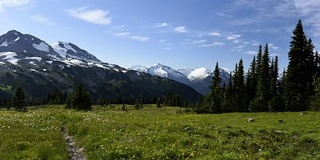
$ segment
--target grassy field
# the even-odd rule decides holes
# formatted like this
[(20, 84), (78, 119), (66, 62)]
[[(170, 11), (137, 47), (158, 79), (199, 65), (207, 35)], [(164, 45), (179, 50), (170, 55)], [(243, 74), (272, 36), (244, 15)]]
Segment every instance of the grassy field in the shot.
[[(68, 159), (68, 154), (63, 136), (60, 130), (61, 125), (67, 126), (69, 134), (73, 136), (78, 146), (84, 148), (88, 159), (215, 159), (314, 159), (320, 159), (320, 112), (250, 113), (206, 114), (183, 113), (177, 108), (157, 108), (151, 105), (144, 105), (143, 109), (137, 110), (129, 106), (127, 111), (122, 111), (120, 106), (112, 107), (96, 107), (90, 112), (70, 110), (66, 110), (61, 106), (52, 106), (29, 110), (29, 112), (20, 113), (12, 111), (0, 111), (0, 157), (7, 159)], [(249, 123), (248, 118), (254, 118), (255, 122)]]

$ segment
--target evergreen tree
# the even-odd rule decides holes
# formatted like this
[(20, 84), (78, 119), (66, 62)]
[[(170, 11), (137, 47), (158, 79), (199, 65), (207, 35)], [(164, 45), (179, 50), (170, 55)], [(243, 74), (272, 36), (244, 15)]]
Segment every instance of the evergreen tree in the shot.
[(105, 100), (101, 95), (97, 101), (97, 104), (101, 106), (104, 106), (105, 104)]
[(11, 101), (11, 106), (17, 110), (15, 111), (24, 111), (26, 106), (26, 96), (25, 91), (23, 87), (22, 83), (19, 83), (16, 88), (14, 92), (14, 94)]
[(247, 100), (247, 101), (248, 106), (252, 100), (256, 97), (257, 80), (256, 63), (257, 65), (256, 60), (255, 55), (251, 63), (250, 68), (248, 71), (246, 83), (246, 90), (248, 99)]
[(310, 100), (310, 95), (308, 86), (310, 83), (309, 81), (310, 79), (308, 74), (311, 74), (307, 70), (309, 69), (308, 64), (308, 58), (310, 55), (306, 52), (307, 44), (307, 40), (303, 28), (301, 20), (299, 20), (293, 33), (290, 49), (289, 54), (288, 52), (289, 62), (285, 83), (285, 97), (286, 109), (290, 111), (302, 111), (307, 110)]
[(213, 79), (212, 77), (211, 94), (211, 96), (210, 96), (213, 100), (213, 102), (211, 106), (210, 106), (212, 114), (213, 113), (221, 113), (222, 111), (222, 90), (220, 86), (222, 80), (220, 76), (220, 72), (218, 62), (217, 62), (215, 67)]
[(313, 98), (310, 106), (310, 110), (316, 111), (320, 111), (320, 78), (318, 78), (316, 82), (315, 93), (315, 94)]
[(258, 81), (256, 94), (256, 98), (254, 99), (250, 105), (250, 110), (253, 111), (268, 111), (269, 109), (268, 103), (270, 98), (269, 90), (270, 82), (270, 76), (269, 55), (268, 44), (266, 44), (263, 55), (262, 56), (261, 63), (259, 69), (257, 73), (258, 73), (257, 81)]
[(66, 99), (65, 104), (66, 104), (65, 108), (67, 109), (71, 109), (72, 107), (72, 99), (71, 94), (69, 94)]
[(240, 112), (244, 112), (248, 110), (247, 107), (248, 109), (246, 102), (246, 94), (245, 90), (244, 75), (244, 70), (243, 61), (242, 58), (239, 62), (239, 66), (236, 65), (236, 70), (234, 79), (235, 95), (235, 111)]
[(156, 102), (157, 106), (157, 108), (161, 108), (161, 98), (158, 98)]
[(225, 106), (223, 108), (224, 111), (227, 112), (231, 112), (235, 110), (234, 107), (234, 97), (233, 82), (233, 77), (231, 71), (229, 74), (229, 82), (226, 88), (225, 93)]
[(259, 45), (259, 50), (257, 55), (256, 64), (256, 73), (258, 74), (260, 70), (262, 61), (262, 45)]
[(80, 110), (91, 110), (92, 103), (91, 100), (90, 94), (86, 91), (85, 90), (83, 84), (79, 84), (76, 89), (73, 95), (72, 102), (72, 108), (74, 108)]

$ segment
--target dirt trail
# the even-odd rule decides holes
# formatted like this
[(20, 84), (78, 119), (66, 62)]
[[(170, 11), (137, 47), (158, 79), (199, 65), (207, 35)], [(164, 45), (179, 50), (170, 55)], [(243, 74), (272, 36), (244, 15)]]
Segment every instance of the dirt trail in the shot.
[(84, 153), (84, 148), (78, 148), (73, 140), (72, 135), (71, 137), (68, 133), (68, 130), (66, 126), (62, 125), (61, 127), (61, 131), (62, 131), (67, 144), (67, 149), (70, 154), (70, 160), (87, 160), (87, 159)]

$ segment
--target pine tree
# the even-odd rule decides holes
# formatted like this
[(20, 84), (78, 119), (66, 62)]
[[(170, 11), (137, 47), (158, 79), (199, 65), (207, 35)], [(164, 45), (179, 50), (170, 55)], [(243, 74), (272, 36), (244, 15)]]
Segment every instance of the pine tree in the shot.
[(270, 72), (270, 92), (270, 99), (269, 106), (270, 106), (269, 110), (272, 111), (282, 111), (284, 106), (282, 95), (280, 89), (281, 89), (280, 87), (281, 83), (278, 80), (278, 72), (279, 74), (278, 67), (278, 55), (277, 57), (276, 55), (275, 60), (272, 60)]
[(242, 58), (239, 62), (239, 66), (236, 65), (236, 70), (234, 79), (235, 95), (235, 111), (240, 112), (244, 112), (248, 110), (247, 107), (248, 109), (246, 102), (246, 94), (245, 90), (244, 75), (244, 70), (243, 61)]
[(213, 100), (212, 106), (210, 106), (212, 114), (213, 113), (221, 113), (222, 111), (222, 92), (220, 85), (222, 80), (220, 76), (220, 72), (218, 62), (217, 62), (215, 67), (213, 79), (212, 77), (211, 94), (211, 96), (210, 96)]
[(67, 109), (71, 109), (72, 107), (72, 98), (70, 93), (69, 96), (68, 94), (65, 102), (66, 106), (64, 107)]
[(315, 111), (320, 111), (320, 78), (318, 78), (316, 82), (315, 93), (314, 98), (313, 96), (311, 104), (310, 106), (310, 110)]
[(257, 65), (256, 60), (255, 55), (251, 63), (250, 68), (248, 71), (246, 83), (246, 90), (248, 98), (247, 101), (248, 106), (252, 100), (256, 97), (257, 80), (256, 63)]
[(257, 72), (257, 81), (256, 96), (254, 100), (250, 103), (250, 110), (253, 111), (269, 111), (269, 102), (270, 96), (269, 92), (270, 80), (270, 76), (269, 55), (268, 44), (266, 44), (259, 67), (259, 69)]
[(308, 87), (309, 83), (309, 78), (308, 74), (310, 74), (308, 70), (308, 58), (310, 54), (306, 53), (307, 39), (304, 32), (301, 20), (299, 20), (293, 33), (292, 39), (290, 47), (291, 47), (289, 53), (288, 52), (289, 62), (285, 83), (285, 97), (286, 109), (290, 111), (302, 111), (307, 110), (310, 100), (310, 95)]
[(229, 82), (226, 88), (225, 95), (225, 106), (223, 108), (224, 112), (229, 112), (234, 111), (234, 97), (233, 82), (233, 77), (231, 71), (229, 74)]
[(26, 106), (26, 96), (25, 91), (22, 85), (22, 83), (19, 83), (16, 88), (14, 92), (14, 96), (13, 94), (11, 105), (17, 110), (15, 111), (24, 111)]
[(105, 100), (101, 95), (97, 101), (97, 104), (101, 106), (104, 106), (105, 104)]
[(91, 110), (92, 103), (91, 100), (90, 94), (86, 91), (85, 90), (83, 84), (79, 84), (76, 88), (76, 89), (73, 95), (72, 102), (72, 108), (74, 108), (80, 110)]

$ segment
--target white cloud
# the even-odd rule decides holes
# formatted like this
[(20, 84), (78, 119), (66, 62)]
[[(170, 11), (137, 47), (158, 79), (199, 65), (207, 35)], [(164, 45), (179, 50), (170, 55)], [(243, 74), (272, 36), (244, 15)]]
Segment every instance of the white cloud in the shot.
[(268, 45), (271, 49), (275, 50), (279, 50), (279, 47), (271, 43), (268, 44)]
[(222, 46), (225, 44), (221, 42), (214, 42), (210, 44), (202, 44), (199, 46), (203, 47), (207, 47), (218, 46)]
[(184, 44), (194, 45), (203, 44), (201, 43), (206, 43), (207, 41), (208, 40), (202, 39), (198, 40), (194, 39), (196, 40), (188, 39), (186, 39), (186, 43)]
[(254, 40), (253, 39), (252, 44), (253, 46), (257, 46), (261, 44), (260, 43)]
[(250, 50), (250, 51), (245, 52), (246, 54), (255, 55), (257, 54), (257, 51)]
[(275, 54), (270, 54), (270, 57), (274, 57), (280, 55), (277, 53), (273, 53)]
[(133, 35), (129, 32), (118, 32), (120, 33), (116, 33), (113, 35), (120, 37), (126, 38), (138, 41), (145, 42), (151, 40), (151, 38), (145, 36)]
[(174, 30), (175, 32), (182, 33), (186, 33), (187, 32), (186, 27), (182, 26), (178, 26), (180, 27), (176, 27)]
[(20, 7), (25, 5), (31, 2), (31, 0), (0, 0), (0, 12), (4, 12), (4, 8), (9, 7)]
[(213, 36), (221, 36), (221, 34), (217, 32), (211, 32), (209, 33), (208, 34), (208, 35)]
[(163, 23), (156, 24), (154, 27), (156, 28), (160, 28), (169, 26), (169, 24), (165, 22), (161, 22)]
[(226, 36), (227, 41), (228, 40), (231, 40), (235, 43), (239, 43), (242, 41), (240, 39), (241, 35), (235, 34), (231, 35)]
[(41, 23), (47, 25), (52, 25), (53, 23), (50, 19), (42, 15), (34, 15), (30, 16), (31, 19), (39, 23)]
[(233, 34), (235, 35), (230, 35), (226, 37), (228, 40), (235, 40), (241, 37), (241, 35)]
[(112, 23), (111, 19), (112, 18), (107, 16), (109, 12), (107, 11), (102, 10), (98, 9), (90, 10), (85, 7), (81, 8), (73, 9), (71, 9), (69, 11), (70, 16), (78, 18), (88, 22), (97, 24), (102, 25), (108, 25)]

